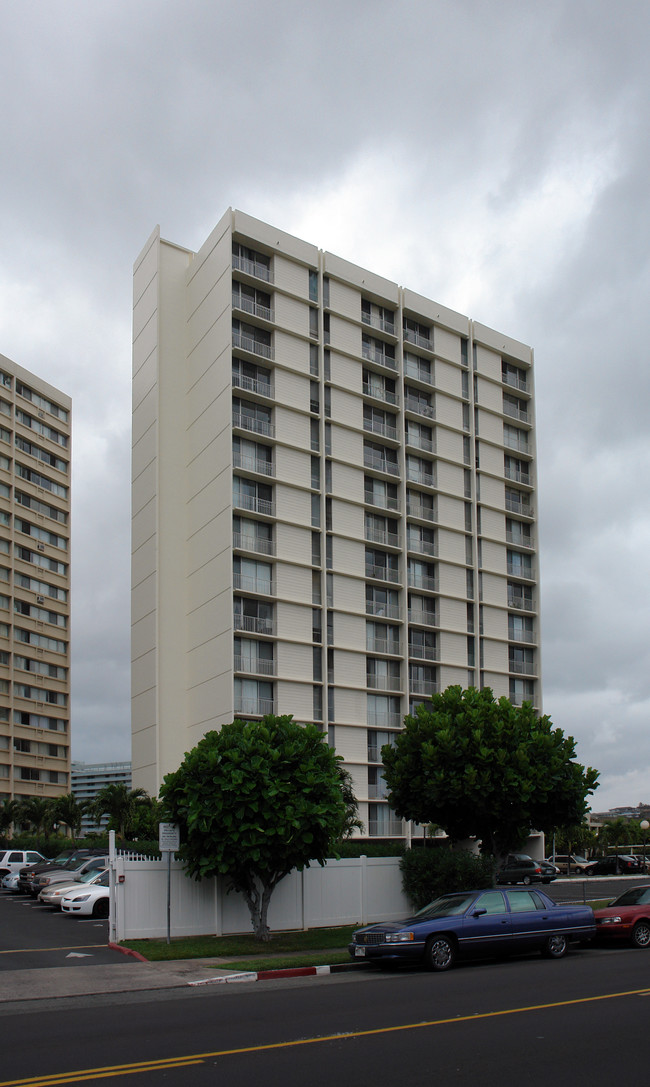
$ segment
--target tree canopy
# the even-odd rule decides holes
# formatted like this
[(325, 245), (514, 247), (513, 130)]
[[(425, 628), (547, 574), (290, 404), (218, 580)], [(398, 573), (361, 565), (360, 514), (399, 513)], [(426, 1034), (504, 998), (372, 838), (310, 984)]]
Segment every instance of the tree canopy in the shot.
[(259, 939), (270, 939), (267, 916), (269, 899), (277, 883), (293, 869), (302, 869), (313, 860), (323, 864), (332, 844), (343, 835), (347, 810), (343, 795), (339, 760), (315, 726), (300, 726), (289, 716), (266, 715), (260, 722), (235, 721), (207, 734), (185, 758), (178, 770), (166, 776), (159, 794), (166, 812), (181, 828), (181, 852), (189, 873), (198, 879), (219, 874), (228, 877), (234, 889), (244, 893), (255, 932)]
[(457, 842), (474, 836), (481, 841), (481, 850), (497, 856), (519, 846), (533, 829), (548, 833), (559, 827), (579, 823), (587, 811), (587, 796), (597, 788), (598, 772), (575, 762), (575, 740), (553, 726), (549, 716), (537, 717), (530, 702), (516, 708), (505, 696), (497, 700), (491, 690), (452, 686), (417, 708), (416, 714), (406, 717), (403, 731), (397, 735), (394, 746), (383, 746), (384, 775), (389, 791), (387, 799), (398, 816), (424, 824), (436, 822)]

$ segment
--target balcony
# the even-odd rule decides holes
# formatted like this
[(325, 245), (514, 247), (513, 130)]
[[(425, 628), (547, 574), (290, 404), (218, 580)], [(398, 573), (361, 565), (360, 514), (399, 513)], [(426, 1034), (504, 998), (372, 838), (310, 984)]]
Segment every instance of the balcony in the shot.
[(364, 418), (363, 425), (364, 431), (377, 434), (390, 440), (398, 441), (398, 432), (396, 427), (378, 420)]
[(247, 716), (264, 716), (275, 712), (273, 699), (259, 698), (249, 698), (235, 697), (234, 704), (235, 713)]
[(275, 438), (275, 427), (270, 422), (256, 416), (246, 415), (237, 412), (233, 412), (232, 419), (232, 424), (233, 428), (246, 430), (251, 432), (258, 433), (271, 438)]
[(532, 485), (530, 474), (519, 469), (507, 465), (504, 469), (504, 475), (506, 479), (528, 486)]
[(383, 820), (368, 819), (368, 832), (370, 837), (401, 837), (405, 834), (402, 821), (395, 818)]
[(369, 451), (364, 451), (364, 467), (376, 471), (397, 476), (399, 476), (400, 472), (398, 463), (383, 458)]
[(527, 580), (534, 580), (534, 577), (532, 567), (524, 567), (511, 563), (507, 563), (507, 572), (509, 576), (512, 576)]
[(268, 676), (272, 676), (276, 674), (276, 664), (274, 660), (259, 658), (251, 658), (240, 655), (235, 655), (233, 664), (235, 672), (241, 672), (249, 674), (259, 674)]
[(409, 686), (411, 694), (418, 694), (427, 696), (435, 693), (439, 693), (440, 685), (438, 681), (419, 679), (409, 681)]
[(267, 578), (259, 578), (252, 575), (247, 575), (235, 572), (233, 576), (233, 580), (234, 588), (242, 591), (262, 594), (268, 596), (273, 595), (273, 583)]
[(273, 347), (269, 344), (235, 330), (232, 330), (232, 346), (236, 349), (240, 349), (264, 358), (270, 360), (274, 358)]
[(274, 319), (274, 312), (272, 308), (261, 304), (252, 299), (234, 292), (232, 294), (232, 306), (233, 308), (247, 313), (272, 323)]
[(407, 502), (407, 516), (435, 522), (438, 520), (437, 511), (433, 508), (417, 503)]
[(426, 646), (418, 644), (409, 643), (408, 649), (410, 658), (439, 662), (440, 658), (440, 652), (437, 646)]
[(426, 555), (432, 557), (438, 557), (438, 548), (436, 542), (409, 537), (407, 544), (408, 551)]
[(420, 435), (408, 433), (408, 428), (405, 440), (406, 445), (430, 453), (436, 453), (436, 444), (435, 439), (429, 439)]
[(525, 611), (536, 611), (535, 601), (531, 598), (519, 597), (510, 597), (509, 595), (507, 602), (508, 607), (513, 609)]
[(434, 385), (433, 378), (431, 374), (431, 369), (423, 366), (412, 357), (404, 359), (404, 376), (421, 382), (428, 385)]
[(514, 405), (504, 402), (503, 405), (503, 413), (515, 419), (524, 423), (529, 423), (530, 419), (528, 411), (524, 409), (521, 409)]
[(534, 549), (535, 545), (534, 537), (530, 536), (523, 536), (515, 534), (511, 531), (506, 531), (506, 539), (507, 543), (520, 547), (531, 549)]
[(273, 282), (270, 268), (267, 264), (246, 258), (233, 254), (232, 259), (232, 268), (240, 271), (246, 274), (270, 283)]
[(391, 640), (379, 638), (371, 638), (367, 640), (366, 651), (369, 653), (376, 653), (383, 654), (400, 655), (400, 645), (399, 640)]
[(234, 614), (233, 623), (234, 630), (241, 631), (269, 636), (273, 636), (277, 633), (274, 620), (263, 617)]
[(373, 344), (362, 343), (362, 357), (367, 360), (374, 363), (388, 368), (394, 371), (397, 371), (397, 362), (395, 358), (388, 355), (377, 346)]
[(401, 621), (401, 609), (399, 605), (393, 604), (382, 603), (366, 600), (366, 615), (394, 620)]
[(395, 512), (399, 511), (399, 498), (388, 495), (377, 494), (373, 491), (367, 490), (364, 493), (364, 500), (366, 504), (379, 508), (389, 510)]
[(510, 449), (514, 450), (525, 455), (530, 455), (530, 448), (528, 440), (526, 437), (519, 437), (507, 435), (504, 435), (504, 447)]
[(521, 675), (533, 676), (537, 673), (533, 662), (519, 661), (513, 661), (509, 661), (508, 669), (510, 673)]
[(509, 628), (508, 635), (509, 641), (532, 644), (536, 642), (536, 637), (534, 631), (530, 630)]
[(434, 611), (408, 609), (408, 622), (419, 626), (438, 627), (436, 612)]
[(439, 580), (437, 577), (408, 571), (408, 587), (427, 591), (435, 592), (439, 592)]
[(502, 382), (509, 386), (524, 392), (528, 392), (528, 387), (527, 380), (516, 375), (507, 373), (502, 373)]
[(520, 500), (514, 499), (506, 495), (505, 504), (506, 511), (521, 516), (533, 518), (534, 516), (534, 510), (532, 504)]
[(397, 406), (399, 403), (399, 395), (396, 393), (369, 382), (364, 381), (362, 387), (363, 395)]
[(237, 451), (233, 451), (233, 467), (245, 470), (246, 471), (271, 477), (275, 477), (275, 468), (272, 461), (248, 455), (244, 455)]
[(428, 473), (421, 471), (411, 469), (407, 469), (407, 482), (430, 488), (435, 488), (436, 484), (435, 477), (432, 473)]
[(383, 781), (379, 783), (368, 783), (368, 798), (373, 799), (386, 800), (388, 790), (386, 785)]
[(261, 515), (271, 517), (275, 516), (275, 502), (240, 493), (238, 496), (233, 496), (233, 507), (261, 514)]
[(394, 321), (378, 315), (362, 311), (361, 317), (364, 324), (395, 337), (395, 328)]
[(399, 547), (399, 538), (398, 534), (384, 530), (366, 527), (365, 532), (365, 542), (380, 544), (397, 548)]
[(433, 349), (432, 341), (429, 336), (425, 336), (420, 333), (405, 327), (403, 330), (403, 337), (404, 341), (411, 343), (418, 347), (426, 350), (432, 353)]
[[(367, 716), (367, 726), (372, 729), (382, 730), (402, 728), (402, 717), (400, 713), (394, 713), (388, 712), (380, 713), (368, 711)], [(381, 761), (381, 746), (386, 746), (382, 744), (378, 747), (368, 744), (368, 757), (371, 762), (371, 751), (377, 752), (377, 757), (375, 761)]]
[(366, 677), (366, 686), (371, 689), (387, 690), (392, 691), (401, 691), (401, 685), (399, 677), (394, 677), (386, 675), (377, 675), (368, 673)]
[(400, 583), (399, 571), (383, 565), (375, 565), (366, 563), (365, 570), (365, 577), (367, 578), (395, 583)]
[(521, 694), (513, 693), (509, 695), (509, 700), (513, 706), (521, 707), (526, 702), (533, 702), (534, 697), (533, 695), (529, 696)]
[(265, 380), (251, 378), (237, 373), (233, 373), (232, 378), (232, 383), (233, 387), (237, 387), (264, 397), (271, 399), (273, 398), (273, 389), (271, 383)]
[(233, 532), (233, 549), (240, 550), (273, 556), (275, 553), (275, 546), (272, 540), (238, 532)]
[(404, 405), (405, 410), (433, 420), (436, 418), (435, 407), (432, 405), (428, 405), (415, 398), (406, 396)]

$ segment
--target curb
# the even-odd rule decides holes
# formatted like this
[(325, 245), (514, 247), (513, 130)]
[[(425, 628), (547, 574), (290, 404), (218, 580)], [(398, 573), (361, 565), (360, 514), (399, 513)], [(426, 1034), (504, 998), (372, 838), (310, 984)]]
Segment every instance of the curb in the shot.
[(144, 962), (150, 962), (145, 957), (138, 952), (129, 948), (127, 948), (113, 942), (109, 941), (107, 945), (109, 949), (113, 950), (134, 958), (139, 961)]
[(211, 978), (188, 982), (193, 987), (215, 984), (223, 984), (243, 982), (260, 981), (311, 976), (321, 976), (336, 973), (347, 972), (362, 969), (367, 969), (368, 963), (344, 963), (340, 964), (307, 967), (287, 968), (283, 969), (234, 973), (227, 975), (221, 975)]

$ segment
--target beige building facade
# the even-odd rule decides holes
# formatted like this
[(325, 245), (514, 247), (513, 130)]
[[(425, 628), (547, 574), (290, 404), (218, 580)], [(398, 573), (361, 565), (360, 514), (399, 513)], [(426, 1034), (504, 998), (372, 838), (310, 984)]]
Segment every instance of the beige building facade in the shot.
[(257, 719), (267, 712), (288, 713), (325, 731), (353, 777), (363, 820), (371, 836), (401, 835), (405, 829), (385, 804), (380, 750), (395, 734), (408, 710), (450, 684), (489, 686), (499, 695), (540, 705), (540, 687), (533, 356), (531, 348), (381, 277), (241, 213), (229, 209), (197, 254), (152, 235), (134, 264), (132, 627), (132, 782), (155, 795), (162, 779), (207, 732), (237, 717)]
[(0, 354), (0, 800), (56, 797), (70, 791), (70, 629), (70, 506), (71, 398)]

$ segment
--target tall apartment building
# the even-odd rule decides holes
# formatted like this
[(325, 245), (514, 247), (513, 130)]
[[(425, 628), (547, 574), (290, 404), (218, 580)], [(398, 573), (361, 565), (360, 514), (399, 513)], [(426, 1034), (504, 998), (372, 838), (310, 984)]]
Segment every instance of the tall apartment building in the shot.
[(70, 493), (71, 399), (0, 354), (0, 800), (58, 796), (69, 792), (70, 764), (69, 675)]
[(541, 703), (535, 531), (535, 445), (531, 349), (428, 299), (237, 211), (229, 210), (197, 253), (164, 241), (155, 230), (135, 264), (133, 426), (132, 747), (134, 784), (155, 794), (163, 777), (207, 731), (238, 717), (255, 719), (270, 711), (317, 723), (353, 774), (361, 815), (371, 835), (401, 834), (404, 829), (386, 806), (380, 748), (394, 737), (406, 712), (448, 684), (491, 686), (498, 695)]
[[(78, 801), (93, 801), (103, 789), (110, 785), (124, 785), (129, 791), (131, 787), (131, 765), (130, 761), (90, 764), (79, 761), (73, 761), (71, 765), (71, 792)], [(98, 821), (94, 815), (87, 814), (82, 818), (81, 829), (81, 835), (107, 828), (109, 816), (105, 815)]]

